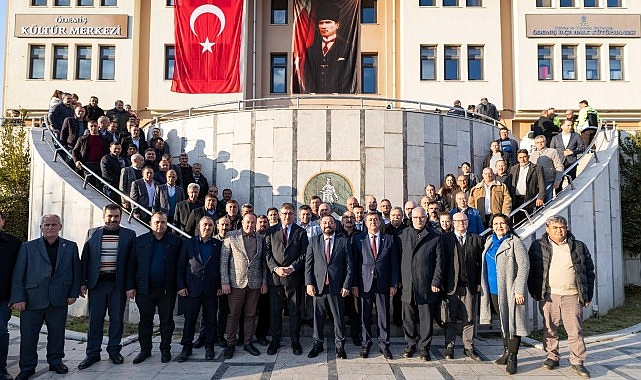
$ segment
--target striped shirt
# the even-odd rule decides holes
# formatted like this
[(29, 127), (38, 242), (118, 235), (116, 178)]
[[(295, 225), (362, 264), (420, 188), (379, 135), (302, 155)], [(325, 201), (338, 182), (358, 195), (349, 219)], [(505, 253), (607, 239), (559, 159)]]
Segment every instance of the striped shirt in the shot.
[(115, 231), (115, 234), (110, 234), (108, 230), (105, 229), (102, 237), (102, 241), (100, 255), (100, 274), (112, 274), (116, 272), (116, 265), (117, 261), (118, 247), (119, 237), (118, 230)]

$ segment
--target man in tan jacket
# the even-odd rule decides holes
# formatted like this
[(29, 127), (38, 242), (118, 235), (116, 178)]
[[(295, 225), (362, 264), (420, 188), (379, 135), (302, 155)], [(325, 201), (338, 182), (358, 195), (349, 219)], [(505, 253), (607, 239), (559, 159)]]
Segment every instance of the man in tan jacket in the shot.
[(512, 209), (512, 199), (506, 186), (502, 183), (494, 179), (494, 173), (491, 168), (484, 168), (482, 174), (483, 180), (471, 189), (468, 204), (470, 207), (478, 209), (480, 213), (486, 228), (488, 227), (488, 223), (492, 214), (502, 213), (508, 216)]

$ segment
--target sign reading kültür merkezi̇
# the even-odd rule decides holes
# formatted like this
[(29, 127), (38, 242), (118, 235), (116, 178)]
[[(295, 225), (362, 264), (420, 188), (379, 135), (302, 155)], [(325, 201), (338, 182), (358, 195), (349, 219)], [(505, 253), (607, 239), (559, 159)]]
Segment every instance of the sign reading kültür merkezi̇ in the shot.
[(96, 14), (78, 15), (50, 14), (46, 15), (40, 14), (36, 15), (30, 14), (15, 14), (15, 23), (14, 36), (23, 38), (27, 37), (32, 38), (44, 37), (49, 38), (55, 37), (74, 38), (127, 38), (128, 27), (128, 15), (118, 14)]
[(531, 14), (526, 16), (526, 34), (528, 38), (584, 37), (615, 38), (637, 38), (641, 37), (641, 15), (637, 14), (630, 14), (626, 15), (618, 14)]

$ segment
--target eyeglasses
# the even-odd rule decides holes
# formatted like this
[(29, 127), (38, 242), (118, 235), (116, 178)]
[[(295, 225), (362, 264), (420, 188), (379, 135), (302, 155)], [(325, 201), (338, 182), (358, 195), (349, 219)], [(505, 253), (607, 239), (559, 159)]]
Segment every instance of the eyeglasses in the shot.
[(464, 223), (468, 221), (467, 219), (462, 219), (464, 220), (453, 220), (454, 223)]

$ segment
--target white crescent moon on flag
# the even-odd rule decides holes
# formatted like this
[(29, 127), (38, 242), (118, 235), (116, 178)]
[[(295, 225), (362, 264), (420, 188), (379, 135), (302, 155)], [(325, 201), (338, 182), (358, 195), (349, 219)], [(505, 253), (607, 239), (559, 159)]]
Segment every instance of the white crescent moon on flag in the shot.
[(223, 31), (225, 27), (225, 15), (223, 11), (218, 7), (214, 5), (210, 4), (205, 4), (195, 8), (190, 17), (190, 27), (193, 34), (197, 37), (194, 27), (195, 22), (199, 16), (208, 13), (215, 15), (220, 20), (221, 26), (220, 30), (217, 36), (219, 36)]

